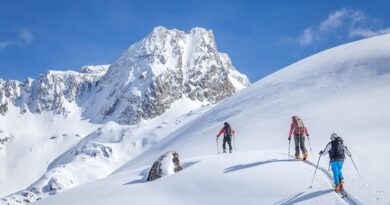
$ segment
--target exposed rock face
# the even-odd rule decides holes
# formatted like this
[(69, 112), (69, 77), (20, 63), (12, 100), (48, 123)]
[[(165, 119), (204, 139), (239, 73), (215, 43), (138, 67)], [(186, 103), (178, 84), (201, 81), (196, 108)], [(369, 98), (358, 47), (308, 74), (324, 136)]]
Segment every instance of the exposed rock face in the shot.
[(178, 153), (177, 153), (173, 151), (169, 151), (163, 155), (157, 160), (154, 162), (152, 168), (150, 169), (147, 181), (152, 181), (158, 179), (162, 177), (171, 175), (182, 170), (182, 167), (181, 167)]
[(23, 83), (11, 80), (9, 81), (0, 80), (0, 114), (4, 115), (8, 112), (8, 107), (11, 103), (18, 108), (19, 106), (22, 114), (28, 110), (33, 113), (50, 112), (57, 114), (65, 115), (71, 111), (68, 107), (69, 103), (75, 103), (81, 96), (95, 87), (96, 83), (107, 70), (109, 66), (86, 66), (82, 68), (82, 72), (68, 71), (49, 71), (42, 75), (36, 80), (29, 78)]
[(0, 130), (0, 153), (1, 155), (1, 151), (5, 149), (7, 144), (8, 143), (9, 143), (13, 136), (8, 133), (7, 133), (1, 129)]

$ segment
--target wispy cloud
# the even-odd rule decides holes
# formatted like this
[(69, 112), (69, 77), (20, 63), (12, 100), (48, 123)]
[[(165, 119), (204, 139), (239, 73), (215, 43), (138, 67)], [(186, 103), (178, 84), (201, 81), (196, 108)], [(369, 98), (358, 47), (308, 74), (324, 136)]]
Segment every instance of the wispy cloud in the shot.
[(31, 44), (34, 39), (34, 36), (32, 32), (28, 29), (24, 29), (19, 33), (19, 37), (24, 43), (29, 44)]
[(5, 49), (14, 46), (25, 46), (31, 44), (33, 41), (35, 36), (34, 35), (31, 30), (27, 29), (22, 29), (17, 35), (14, 39), (2, 40), (0, 40), (0, 49)]
[(0, 49), (2, 49), (6, 48), (11, 45), (12, 45), (12, 42), (10, 41), (0, 41)]
[(318, 25), (313, 26), (305, 28), (302, 33), (297, 39), (300, 46), (304, 47), (324, 39), (337, 37), (338, 38), (364, 38), (383, 34), (390, 33), (390, 28), (381, 28), (378, 20), (368, 15), (361, 10), (347, 9), (344, 8), (333, 12), (328, 15), (327, 18), (318, 23)]
[(303, 46), (310, 44), (314, 40), (315, 36), (313, 35), (315, 35), (313, 31), (313, 28), (309, 27), (310, 28), (306, 28), (303, 33), (300, 37), (299, 40), (299, 44)]

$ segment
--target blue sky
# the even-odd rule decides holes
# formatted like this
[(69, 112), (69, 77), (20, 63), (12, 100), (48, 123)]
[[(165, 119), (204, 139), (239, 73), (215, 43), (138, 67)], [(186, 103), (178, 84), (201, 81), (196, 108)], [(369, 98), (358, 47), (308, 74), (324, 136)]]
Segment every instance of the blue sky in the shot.
[(237, 69), (248, 75), (253, 82), (281, 68), (319, 51), (352, 41), (390, 32), (390, 2), (385, 0), (360, 1), (338, 0), (314, 1), (310, 0), (304, 1), (261, 1), (249, 0), (213, 1), (209, 0), (177, 1), (97, 0), (65, 0), (61, 1), (29, 0), (0, 0), (0, 78), (24, 81), (29, 76), (35, 78), (49, 69), (60, 70), (77, 70), (84, 65), (110, 64), (131, 44), (141, 39), (159, 25), (187, 31), (194, 27), (204, 27), (213, 30), (220, 51), (228, 53)]

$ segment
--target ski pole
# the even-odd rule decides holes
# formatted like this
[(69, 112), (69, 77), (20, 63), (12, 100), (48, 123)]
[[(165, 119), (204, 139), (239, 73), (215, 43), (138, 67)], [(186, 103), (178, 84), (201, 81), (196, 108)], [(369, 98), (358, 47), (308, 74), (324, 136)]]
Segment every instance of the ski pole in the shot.
[(291, 143), (291, 139), (289, 139), (289, 143), (288, 154), (288, 160), (290, 157), (290, 151)]
[(352, 155), (347, 147), (345, 145), (345, 147), (349, 153), (349, 155), (348, 155), (350, 158), (354, 166), (356, 171), (357, 171), (357, 172), (360, 177), (360, 174), (354, 161), (352, 157)]
[(330, 163), (329, 161), (328, 168), (328, 173), (330, 170)]
[(219, 145), (218, 140), (218, 136), (216, 139), (217, 146), (217, 150), (218, 154), (220, 154), (219, 149), (219, 147), (218, 143)]
[(319, 155), (318, 161), (316, 167), (312, 180), (311, 184), (309, 188), (312, 188), (312, 186), (314, 182), (315, 177), (319, 164), (321, 157), (321, 155)]
[(360, 176), (360, 174), (354, 161), (352, 157), (353, 156), (348, 156), (350, 157), (353, 164), (359, 176)]
[(235, 139), (235, 134), (233, 134), (233, 139), (234, 147), (235, 151), (237, 151)]
[(352, 157), (352, 155), (349, 155), (350, 158), (354, 166), (356, 171), (357, 171), (357, 172), (360, 177), (360, 174), (354, 161)]
[(309, 136), (307, 136), (309, 146), (311, 153), (313, 153), (310, 141)]

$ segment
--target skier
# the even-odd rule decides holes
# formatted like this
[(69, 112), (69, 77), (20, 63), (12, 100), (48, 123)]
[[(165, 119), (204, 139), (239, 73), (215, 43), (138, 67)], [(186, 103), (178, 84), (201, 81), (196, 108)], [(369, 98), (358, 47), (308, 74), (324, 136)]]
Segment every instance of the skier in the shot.
[(300, 154), (300, 148), (303, 154), (303, 160), (306, 160), (308, 156), (308, 154), (307, 150), (305, 146), (305, 134), (308, 138), (309, 135), (307, 129), (304, 125), (302, 119), (296, 116), (293, 116), (292, 119), (292, 123), (291, 123), (289, 135), (288, 139), (290, 142), (293, 133), (294, 135), (295, 151), (295, 155), (296, 159), (300, 160), (301, 159)]
[(331, 141), (327, 145), (325, 149), (318, 154), (323, 155), (327, 155), (325, 154), (329, 153), (330, 160), (330, 164), (332, 169), (335, 187), (335, 192), (339, 193), (342, 189), (344, 184), (344, 178), (342, 172), (343, 163), (345, 159), (345, 153), (349, 155), (351, 158), (351, 154), (348, 149), (343, 143), (343, 139), (335, 133), (332, 133), (330, 137)]
[(224, 126), (220, 131), (217, 136), (217, 141), (218, 139), (218, 138), (222, 133), (224, 134), (223, 143), (223, 153), (226, 153), (226, 142), (228, 143), (229, 147), (229, 152), (232, 153), (232, 145), (231, 143), (232, 139), (232, 135), (235, 134), (235, 130), (231, 128), (231, 127), (228, 122), (224, 122)]

